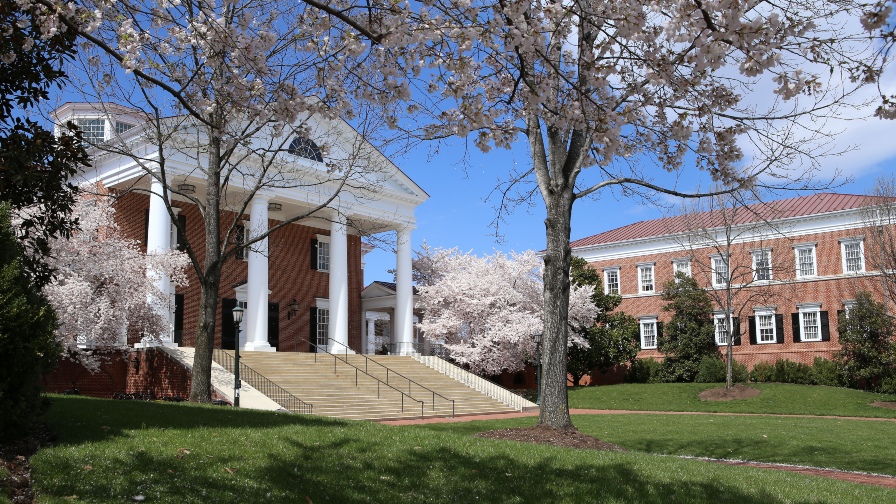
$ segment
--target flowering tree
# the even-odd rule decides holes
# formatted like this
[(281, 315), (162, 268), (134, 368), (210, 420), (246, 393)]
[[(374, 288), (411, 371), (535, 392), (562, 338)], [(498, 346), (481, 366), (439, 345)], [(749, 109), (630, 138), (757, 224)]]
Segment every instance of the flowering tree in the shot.
[[(425, 258), (419, 254), (414, 264), (424, 264), (433, 282), (418, 286), (420, 301), (426, 315), (418, 326), (430, 340), (444, 340), (446, 349), (453, 360), (461, 364), (470, 366), (472, 372), (484, 374), (497, 374), (503, 371), (518, 371), (535, 355), (535, 335), (543, 331), (542, 314), (543, 287), (541, 259), (532, 251), (507, 256), (499, 252), (481, 258), (468, 253), (461, 253), (456, 249), (431, 249)], [(571, 289), (570, 310), (570, 321), (577, 326), (592, 326), (599, 310), (592, 301), (593, 287), (584, 286)], [(568, 344), (587, 346), (587, 341), (575, 335)]]
[(150, 270), (164, 273), (177, 285), (186, 285), (185, 269), (189, 263), (187, 255), (177, 251), (150, 254), (142, 253), (138, 242), (123, 238), (114, 219), (114, 211), (109, 197), (100, 197), (93, 199), (82, 199), (74, 206), (73, 217), (78, 218), (79, 228), (67, 239), (60, 237), (50, 241), (51, 256), (47, 259), (49, 266), (55, 270), (54, 279), (43, 289), (58, 318), (57, 339), (66, 353), (77, 357), (87, 368), (95, 369), (99, 363), (96, 359), (78, 350), (78, 344), (106, 348), (124, 348), (127, 344), (127, 330), (142, 335), (145, 340), (151, 340), (168, 331), (167, 322), (159, 313), (169, 311), (167, 294), (160, 291), (153, 279), (145, 273)]
[[(113, 117), (123, 104), (140, 124), (92, 146), (101, 153), (128, 157), (145, 175), (127, 191), (151, 192), (166, 204), (170, 219), (180, 228), (170, 197), (189, 201), (200, 208), (205, 233), (201, 240), (186, 240), (185, 249), (200, 286), (201, 298), (190, 398), (195, 401), (210, 401), (211, 360), (222, 267), (244, 249), (255, 246), (276, 231), (333, 205), (343, 188), (352, 188), (356, 200), (375, 199), (389, 168), (382, 157), (370, 144), (376, 132), (385, 129), (382, 114), (370, 114), (365, 104), (387, 104), (409, 97), (409, 87), (394, 84), (393, 71), (369, 58), (368, 46), (346, 25), (301, 2), (281, 0), (240, 0), (229, 2), (142, 0), (131, 2), (88, 0), (60, 11), (53, 0), (33, 0), (59, 15), (60, 28), (75, 30), (86, 41), (76, 63), (85, 81), (77, 86), (86, 99)], [(252, 229), (247, 240), (236, 240), (242, 220), (255, 196), (284, 188), (306, 193), (310, 203), (269, 229)], [(303, 154), (290, 143), (297, 137), (312, 138), (320, 150), (310, 154), (326, 161), (326, 168), (295, 160)], [(187, 175), (202, 188), (197, 195), (179, 190), (184, 178), (184, 166), (190, 167)], [(346, 120), (359, 133), (353, 136)]]

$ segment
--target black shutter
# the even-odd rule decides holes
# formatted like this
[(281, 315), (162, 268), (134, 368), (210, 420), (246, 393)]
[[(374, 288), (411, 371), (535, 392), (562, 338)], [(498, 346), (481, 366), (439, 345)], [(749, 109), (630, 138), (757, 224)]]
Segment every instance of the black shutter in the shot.
[(186, 215), (177, 215), (178, 224), (176, 235), (177, 242), (176, 245), (176, 249), (179, 251), (186, 251), (186, 240), (185, 236), (186, 226)]
[(782, 314), (775, 314), (776, 334), (776, 343), (780, 344), (784, 343), (784, 339), (783, 330), (784, 329), (783, 316)]
[(270, 346), (275, 348), (279, 346), (279, 303), (269, 303), (268, 318), (268, 342)]
[(175, 294), (174, 328), (174, 343), (181, 345), (183, 345), (183, 330), (184, 308), (184, 294)]
[(150, 211), (148, 207), (145, 211), (144, 233), (143, 242), (144, 246), (147, 248), (147, 253), (148, 251), (148, 235), (149, 217)]
[(800, 315), (799, 313), (794, 313), (791, 315), (792, 319), (793, 341), (796, 343), (801, 342), (801, 335), (799, 319)]
[[(318, 239), (311, 239), (310, 270), (318, 270)], [(316, 314), (314, 318), (316, 321)], [(314, 308), (311, 309), (314, 310)]]
[(311, 307), (310, 310), (309, 335), (309, 343), (310, 341), (309, 351), (316, 352), (317, 350), (316, 346), (317, 340), (317, 307)]
[(232, 310), (237, 306), (237, 299), (225, 298), (221, 301), (221, 349), (233, 350), (235, 347), (235, 328)]
[(657, 341), (658, 343), (661, 337), (662, 337), (663, 331), (663, 322), (657, 322), (656, 325), (656, 331)]
[(748, 317), (749, 323), (749, 340), (751, 345), (757, 345), (756, 328), (756, 318), (757, 317), (753, 316)]
[(735, 346), (741, 345), (740, 324), (740, 317), (732, 317), (732, 327), (730, 335), (732, 339), (732, 345)]
[(838, 336), (840, 333), (840, 324), (845, 321), (845, 310), (839, 310), (835, 313), (837, 313), (837, 326)]
[(820, 311), (821, 331), (821, 341), (830, 341), (830, 337), (829, 318), (828, 311)]

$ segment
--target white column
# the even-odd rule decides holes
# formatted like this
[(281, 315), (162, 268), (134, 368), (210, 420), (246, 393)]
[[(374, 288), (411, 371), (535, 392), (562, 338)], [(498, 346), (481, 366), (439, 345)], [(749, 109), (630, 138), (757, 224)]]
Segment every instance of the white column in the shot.
[[(245, 351), (275, 351), (268, 343), (268, 276), (269, 272), (268, 257), (268, 239), (264, 238), (250, 246), (248, 257), (248, 295), (246, 312), (247, 324), (247, 341), (245, 345)], [(268, 231), (268, 196), (257, 195), (251, 200), (250, 211), (250, 239), (262, 235)]]
[(393, 324), (393, 342), (398, 343), (397, 352), (402, 355), (414, 354), (413, 344), (413, 308), (412, 273), (411, 228), (406, 228), (397, 232), (396, 296), (395, 317)]
[(335, 210), (331, 223), (329, 270), (329, 302), (330, 316), (328, 334), (331, 339), (328, 345), (328, 350), (332, 353), (346, 353), (348, 346), (348, 253), (346, 217)]
[(366, 325), (366, 338), (365, 345), (366, 353), (370, 354), (374, 354), (376, 351), (376, 330), (375, 326), (376, 318), (372, 318), (370, 312), (367, 312)]
[[(149, 214), (147, 229), (147, 254), (164, 253), (170, 249), (171, 221), (163, 196), (163, 184), (154, 177), (151, 182), (151, 188)], [(146, 275), (152, 279), (160, 291), (166, 294), (166, 302), (162, 305), (153, 306), (157, 313), (165, 319), (167, 330), (160, 337), (162, 344), (166, 346), (173, 346), (172, 337), (173, 324), (171, 291), (169, 278), (161, 272), (153, 271), (148, 271)]]

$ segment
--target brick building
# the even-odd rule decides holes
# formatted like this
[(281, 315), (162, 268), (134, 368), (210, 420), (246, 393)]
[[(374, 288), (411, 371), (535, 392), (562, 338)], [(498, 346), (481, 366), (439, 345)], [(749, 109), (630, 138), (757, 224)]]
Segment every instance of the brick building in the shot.
[[(223, 264), (220, 287), (214, 346), (231, 349), (236, 345), (232, 309), (239, 303), (247, 310), (240, 331), (240, 349), (262, 351), (309, 351), (315, 344), (339, 351), (368, 352), (366, 313), (362, 305), (363, 255), (371, 249), (360, 237), (368, 232), (397, 234), (396, 287), (387, 310), (393, 329), (392, 345), (403, 353), (411, 350), (414, 342), (410, 235), (415, 226), (414, 210), (429, 196), (346, 122), (313, 117), (304, 120), (301, 134), (283, 132), (284, 138), (262, 139), (262, 144), (283, 146), (276, 165), (267, 172), (273, 181), (291, 178), (291, 183), (246, 184), (247, 174), (265, 162), (252, 156), (263, 150), (247, 148), (240, 165), (248, 168), (224, 182), (223, 226), (239, 217), (242, 223), (234, 228), (236, 241), (264, 232), (333, 198), (324, 208), (278, 230)], [(162, 156), (144, 131), (145, 119), (132, 109), (106, 104), (68, 103), (53, 111), (57, 124), (75, 121), (91, 144), (92, 167), (84, 174), (84, 180), (119, 196), (115, 204), (117, 220), (124, 234), (151, 252), (181, 246), (188, 241), (199, 259), (205, 255), (205, 224), (200, 207), (190, 200), (206, 194), (205, 173), (196, 166), (202, 161), (201, 129), (179, 129), (169, 142), (178, 147), (165, 152), (164, 180), (155, 160)], [(199, 317), (200, 285), (191, 268), (189, 285), (175, 288), (165, 277), (158, 280), (163, 292), (169, 292), (170, 304), (163, 314), (169, 321), (170, 331), (161, 338), (164, 345), (194, 346)], [(346, 180), (332, 178), (333, 166), (351, 155), (356, 169)], [(229, 201), (244, 201), (254, 190), (243, 215), (237, 216), (240, 206)], [(128, 344), (142, 344), (132, 336)], [(161, 195), (168, 193), (168, 205)], [(184, 232), (179, 233), (176, 218)]]
[[(858, 291), (867, 291), (888, 304), (891, 314), (895, 306), (883, 296), (885, 278), (873, 269), (875, 227), (866, 225), (867, 210), (884, 202), (880, 199), (853, 195), (822, 193), (723, 211), (717, 210), (635, 223), (571, 242), (572, 254), (583, 258), (603, 276), (605, 291), (622, 295), (620, 310), (639, 319), (641, 347), (638, 357), (663, 359), (656, 347), (657, 337), (672, 314), (663, 310), (660, 289), (680, 270), (694, 277), (714, 297), (716, 345), (722, 347), (731, 334), (735, 359), (751, 368), (757, 362), (785, 359), (810, 364), (816, 356), (830, 359), (838, 348), (837, 320), (850, 306)], [(730, 322), (725, 310), (727, 292), (732, 296)]]

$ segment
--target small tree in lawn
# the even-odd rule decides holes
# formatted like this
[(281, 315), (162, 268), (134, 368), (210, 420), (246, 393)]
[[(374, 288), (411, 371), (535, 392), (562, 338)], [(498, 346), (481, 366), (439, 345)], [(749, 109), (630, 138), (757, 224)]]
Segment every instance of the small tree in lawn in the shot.
[[(714, 331), (724, 348), (726, 365), (726, 388), (733, 388), (733, 346), (740, 335), (740, 319), (750, 307), (762, 304), (773, 296), (770, 287), (773, 278), (779, 287), (782, 281), (774, 275), (785, 270), (784, 255), (773, 255), (770, 248), (763, 246), (766, 240), (775, 237), (786, 237), (786, 232), (774, 220), (779, 213), (774, 202), (763, 203), (754, 192), (741, 190), (701, 199), (683, 207), (681, 218), (686, 231), (678, 239), (689, 255), (685, 260), (692, 275), (708, 287), (706, 292), (723, 316), (713, 317)], [(736, 244), (749, 241), (751, 249), (748, 253)]]
[(574, 385), (578, 385), (582, 377), (596, 369), (605, 371), (616, 365), (631, 361), (636, 357), (639, 347), (637, 321), (632, 317), (620, 312), (613, 312), (621, 302), (621, 296), (604, 293), (600, 275), (592, 268), (588, 267), (586, 261), (579, 257), (572, 257), (570, 275), (572, 286), (590, 286), (594, 291), (590, 299), (598, 311), (593, 324), (575, 327), (570, 330), (585, 341), (588, 345), (572, 345), (568, 350), (568, 370)]
[(56, 332), (59, 343), (69, 356), (78, 360), (89, 369), (96, 370), (99, 363), (97, 355), (79, 352), (79, 345), (104, 348), (126, 348), (128, 330), (150, 342), (169, 330), (167, 323), (160, 314), (170, 311), (168, 295), (159, 290), (154, 279), (146, 274), (147, 271), (163, 272), (175, 285), (185, 285), (187, 281), (184, 273), (189, 264), (186, 254), (173, 250), (164, 253), (148, 254), (141, 251), (138, 242), (123, 238), (113, 217), (112, 198), (99, 196), (92, 199), (81, 199), (74, 207), (73, 216), (78, 219), (79, 227), (68, 239), (56, 238), (50, 242), (51, 255), (47, 264), (55, 270), (54, 280), (43, 289), (58, 316), (59, 326)]
[(855, 303), (838, 322), (838, 328), (841, 350), (837, 353), (837, 357), (851, 386), (875, 390), (879, 389), (883, 380), (896, 374), (896, 340), (896, 325), (891, 317), (886, 314), (882, 304), (874, 300), (869, 292), (861, 292), (856, 295)]
[(56, 317), (48, 301), (33, 284), (22, 264), (22, 248), (11, 228), (9, 205), (0, 202), (0, 353), (3, 363), (0, 370), (0, 441), (26, 433), (43, 408), (43, 401), (40, 395), (40, 378), (55, 366), (59, 355), (59, 348), (54, 336)]
[[(429, 339), (444, 340), (446, 352), (458, 364), (469, 366), (472, 372), (483, 374), (498, 374), (504, 371), (519, 371), (536, 353), (534, 335), (542, 331), (542, 260), (532, 251), (507, 256), (499, 252), (491, 256), (479, 257), (453, 249), (447, 250), (429, 250), (428, 260), (419, 253), (415, 261), (428, 267), (426, 276), (432, 283), (418, 286), (420, 297), (419, 305), (425, 310), (426, 315), (418, 325)], [(571, 291), (571, 322), (581, 327), (593, 324), (598, 311), (592, 300), (592, 286), (576, 286)], [(588, 345), (585, 340), (575, 336), (569, 344)]]
[(666, 303), (662, 310), (672, 312), (672, 317), (658, 335), (657, 348), (666, 356), (662, 367), (665, 381), (690, 382), (696, 377), (702, 357), (717, 354), (713, 335), (714, 327), (711, 297), (697, 284), (696, 279), (678, 271), (673, 278), (663, 286), (662, 298)]

